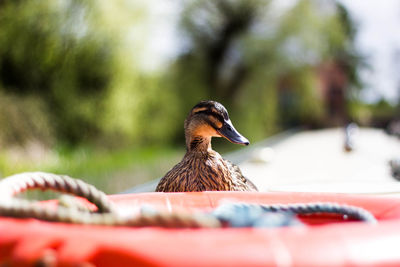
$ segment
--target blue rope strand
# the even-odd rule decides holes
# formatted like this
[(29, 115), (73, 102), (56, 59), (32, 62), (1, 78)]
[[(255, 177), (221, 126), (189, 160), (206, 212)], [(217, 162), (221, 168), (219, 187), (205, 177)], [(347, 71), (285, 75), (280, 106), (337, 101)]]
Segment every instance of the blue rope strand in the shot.
[(226, 225), (233, 227), (275, 227), (284, 226), (301, 225), (302, 223), (297, 219), (295, 215), (300, 215), (320, 213), (339, 214), (343, 215), (344, 218), (348, 218), (373, 224), (378, 222), (371, 213), (364, 209), (358, 207), (334, 203), (309, 203), (287, 204), (278, 204), (264, 205), (241, 203), (228, 203), (219, 206), (213, 213), (220, 221)]

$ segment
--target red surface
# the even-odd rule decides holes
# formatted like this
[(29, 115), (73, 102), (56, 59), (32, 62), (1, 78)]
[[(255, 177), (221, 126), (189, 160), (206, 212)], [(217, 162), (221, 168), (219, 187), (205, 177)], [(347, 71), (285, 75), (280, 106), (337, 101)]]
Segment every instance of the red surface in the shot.
[(339, 219), (331, 216), (307, 217), (304, 221), (321, 224), (311, 226), (269, 229), (262, 228), (222, 229), (167, 229), (151, 227), (138, 228), (86, 226), (44, 222), (32, 219), (22, 219), (0, 218), (0, 264), (8, 263), (12, 266), (31, 266), (42, 260), (62, 266), (74, 266), (78, 263), (91, 263), (97, 266), (311, 266), (400, 266), (400, 254), (397, 247), (400, 242), (400, 199), (333, 194), (289, 193), (202, 192), (204, 193), (153, 193), (109, 196), (119, 205), (127, 205), (134, 208), (146, 203), (169, 211), (184, 210), (190, 211), (209, 210), (216, 207), (222, 199), (263, 204), (279, 203), (334, 202), (362, 207), (373, 213), (380, 222), (376, 226), (357, 222), (339, 223), (327, 223)]

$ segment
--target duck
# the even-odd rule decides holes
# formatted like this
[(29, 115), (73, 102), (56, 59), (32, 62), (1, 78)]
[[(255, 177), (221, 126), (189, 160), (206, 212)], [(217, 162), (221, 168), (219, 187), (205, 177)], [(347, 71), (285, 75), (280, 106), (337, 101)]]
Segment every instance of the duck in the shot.
[(239, 144), (247, 146), (251, 143), (234, 128), (227, 111), (223, 105), (215, 101), (208, 100), (200, 102), (193, 107), (185, 120), (184, 125), (186, 145), (186, 152), (182, 160), (177, 164), (162, 177), (156, 188), (156, 192), (188, 192), (211, 191), (258, 191), (257, 187), (248, 179), (244, 176), (238, 166), (225, 159), (217, 152), (212, 149), (211, 142), (212, 137), (222, 137), (235, 144)]

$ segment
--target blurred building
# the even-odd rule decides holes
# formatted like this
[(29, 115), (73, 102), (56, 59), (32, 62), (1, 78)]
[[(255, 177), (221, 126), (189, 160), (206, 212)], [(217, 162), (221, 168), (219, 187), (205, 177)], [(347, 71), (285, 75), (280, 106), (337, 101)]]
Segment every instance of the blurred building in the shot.
[(326, 126), (341, 126), (349, 122), (346, 104), (346, 89), (348, 88), (349, 84), (345, 63), (338, 60), (333, 60), (331, 61), (324, 62), (316, 68), (318, 82), (317, 89), (319, 92), (324, 103), (326, 117), (325, 118)]

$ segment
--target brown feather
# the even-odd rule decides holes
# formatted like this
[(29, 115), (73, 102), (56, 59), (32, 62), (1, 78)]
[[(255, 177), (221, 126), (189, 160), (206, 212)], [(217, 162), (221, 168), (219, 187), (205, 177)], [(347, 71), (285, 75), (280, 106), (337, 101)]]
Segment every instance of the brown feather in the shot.
[(218, 136), (214, 127), (223, 123), (215, 117), (211, 120), (207, 119), (210, 115), (203, 115), (197, 113), (206, 111), (215, 112), (223, 108), (220, 114), (216, 114), (220, 117), (223, 118), (228, 116), (226, 111), (220, 103), (209, 101), (210, 105), (206, 105), (207, 103), (201, 102), (193, 108), (185, 122), (185, 132), (187, 151), (182, 160), (169, 171), (166, 174), (160, 181), (156, 189), (157, 192), (184, 192), (207, 191), (258, 191), (255, 185), (250, 181), (244, 177), (238, 166), (222, 158), (220, 154), (211, 149), (211, 136)]

